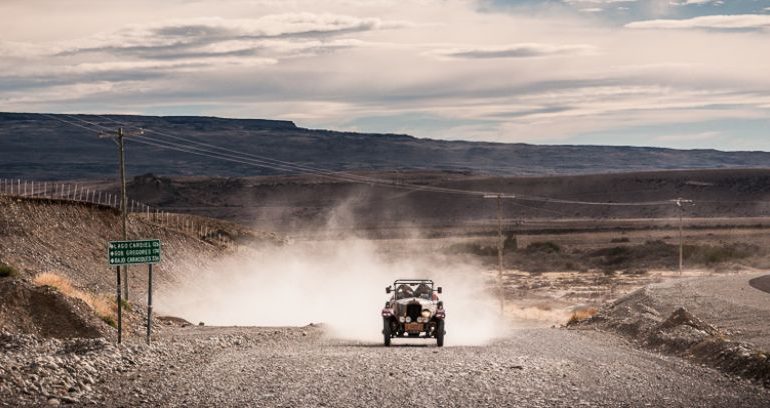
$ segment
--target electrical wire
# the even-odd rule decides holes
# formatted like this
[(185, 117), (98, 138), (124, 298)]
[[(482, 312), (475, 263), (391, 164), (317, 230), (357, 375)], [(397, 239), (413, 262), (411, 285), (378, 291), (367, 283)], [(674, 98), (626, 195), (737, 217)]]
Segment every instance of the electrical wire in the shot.
[[(257, 155), (250, 153), (242, 152), (218, 146), (192, 139), (187, 137), (183, 137), (152, 129), (147, 129), (146, 132), (182, 141), (199, 146), (216, 149), (226, 153), (233, 154), (271, 163), (278, 165), (289, 166), (297, 170), (314, 173), (321, 173), (333, 175), (337, 175), (352, 179), (368, 182), (389, 183), (383, 180), (344, 172), (337, 172), (326, 169), (318, 168), (302, 164), (294, 163)], [(141, 128), (124, 122), (117, 121), (111, 118), (101, 115), (95, 115), (117, 124), (128, 127)]]
[[(390, 181), (343, 172), (335, 172), (324, 169), (237, 151), (155, 130), (142, 129), (147, 133), (153, 133), (161, 138), (150, 139), (145, 136), (136, 136), (126, 139), (133, 142), (170, 150), (178, 151), (216, 159), (281, 171), (291, 171), (302, 172), (340, 181), (354, 182), (419, 192), (428, 192), (476, 196), (494, 196), (500, 194), (495, 192), (467, 190), (433, 186), (424, 186), (407, 183), (394, 183)], [(505, 199), (546, 203), (597, 206), (618, 206), (627, 207), (672, 205), (672, 201), (628, 202), (605, 202), (570, 200), (527, 195), (507, 195)], [(114, 130), (95, 122), (90, 121), (71, 115), (65, 114), (67, 117), (110, 132)], [(103, 133), (92, 128), (65, 120), (51, 115), (43, 114), (44, 116), (91, 131)], [(141, 128), (100, 115), (93, 115), (127, 127)], [(163, 137), (186, 142), (186, 145), (163, 139)], [(519, 206), (546, 211), (554, 211), (535, 207), (530, 207), (519, 203)]]
[[(438, 187), (434, 186), (424, 186), (409, 184), (395, 184), (386, 180), (363, 177), (353, 177), (348, 173), (325, 172), (314, 169), (308, 171), (306, 167), (294, 166), (290, 164), (277, 164), (269, 163), (259, 159), (253, 159), (241, 154), (226, 154), (212, 150), (191, 146), (187, 146), (165, 140), (149, 139), (144, 136), (135, 136), (125, 139), (134, 142), (161, 148), (194, 154), (201, 156), (224, 160), (244, 164), (284, 171), (299, 171), (335, 180), (363, 183), (413, 191), (422, 191), (453, 194), (460, 194), (476, 196), (489, 193)], [(113, 130), (97, 123), (84, 120), (70, 115), (66, 115), (72, 118), (102, 129), (112, 132)]]

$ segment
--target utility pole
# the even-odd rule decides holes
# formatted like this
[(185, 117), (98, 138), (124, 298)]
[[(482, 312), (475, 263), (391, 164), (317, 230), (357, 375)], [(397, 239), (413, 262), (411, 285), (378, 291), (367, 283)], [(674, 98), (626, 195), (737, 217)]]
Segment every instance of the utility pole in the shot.
[(487, 194), (482, 197), (486, 199), (496, 199), (497, 207), (498, 240), (497, 250), (498, 256), (498, 293), (500, 309), (500, 313), (503, 314), (504, 310), (504, 299), (503, 276), (503, 261), (504, 239), (502, 231), (502, 198), (517, 198), (513, 195), (493, 194)]
[(679, 210), (679, 274), (681, 278), (683, 271), (683, 244), (684, 240), (683, 235), (683, 214), (685, 209), (684, 205), (694, 206), (695, 205), (693, 201), (680, 198), (676, 198), (678, 199), (672, 200)]
[[(122, 240), (127, 241), (127, 201), (126, 188), (125, 165), (125, 155), (124, 138), (131, 136), (138, 136), (143, 134), (143, 130), (130, 134), (126, 133), (122, 127), (118, 127), (115, 132), (100, 133), (99, 138), (111, 137), (115, 141), (118, 147), (120, 184), (121, 194), (120, 205), (122, 229)], [(123, 269), (124, 280), (123, 278), (124, 296), (128, 302), (128, 266), (124, 264)], [(118, 274), (120, 274), (120, 267), (118, 267)]]

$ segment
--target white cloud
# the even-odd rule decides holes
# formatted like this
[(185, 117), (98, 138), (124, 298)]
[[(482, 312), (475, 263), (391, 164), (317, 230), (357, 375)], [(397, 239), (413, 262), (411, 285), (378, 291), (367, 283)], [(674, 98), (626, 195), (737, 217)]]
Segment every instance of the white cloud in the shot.
[(565, 3), (578, 5), (593, 4), (607, 4), (628, 3), (634, 3), (640, 0), (565, 0)]
[[(0, 1), (0, 12), (8, 23), (0, 27), (0, 111), (177, 112), (194, 106), (194, 113), (225, 116), (297, 119), (300, 126), (367, 130), (367, 118), (394, 118), (391, 130), (442, 138), (508, 141), (570, 141), (574, 135), (598, 132), (632, 127), (706, 122), (719, 119), (744, 120), (770, 117), (770, 44), (764, 31), (643, 30), (607, 26), (605, 21), (576, 13), (544, 12), (538, 14), (482, 11), (471, 0), (378, 0), (204, 1), (173, 3), (136, 0), (131, 6), (74, 0), (65, 9), (56, 2), (50, 16), (26, 2), (15, 3), (15, 8)], [(412, 130), (397, 118), (411, 115), (427, 118), (425, 125)], [(610, 8), (611, 0), (589, 0), (575, 6)], [(714, 20), (676, 20), (675, 25), (715, 25)], [(730, 26), (754, 27), (758, 24), (732, 22)], [(67, 25), (54, 13), (67, 12)], [(628, 1), (616, 5), (644, 6)]]
[(192, 48), (229, 41), (239, 41), (243, 42), (270, 39), (313, 39), (359, 32), (407, 27), (410, 23), (403, 21), (384, 21), (378, 18), (348, 16), (344, 15), (301, 13), (269, 15), (254, 19), (199, 18), (170, 20), (127, 27), (116, 32), (104, 33), (79, 41), (77, 46), (73, 46), (70, 52), (74, 53), (86, 51), (107, 51), (133, 50), (137, 52), (150, 52), (157, 48), (162, 52), (169, 52), (179, 49)]
[(604, 9), (596, 7), (590, 7), (588, 8), (583, 8), (579, 9), (580, 12), (593, 13), (598, 13), (604, 11)]
[(123, 61), (91, 62), (78, 64), (70, 67), (66, 67), (61, 73), (91, 74), (107, 72), (128, 72), (138, 70), (146, 71), (151, 70), (197, 71), (203, 68), (207, 68), (211, 69), (225, 65), (252, 66), (267, 65), (276, 64), (278, 61), (274, 59), (253, 57), (246, 58), (238, 57), (231, 57), (227, 58), (219, 58), (214, 61), (205, 58), (162, 61)]
[(653, 139), (657, 142), (688, 142), (710, 140), (721, 136), (720, 132), (710, 131), (694, 133), (668, 134), (654, 136)]
[(745, 15), (723, 15), (703, 16), (686, 19), (662, 19), (632, 22), (626, 25), (627, 28), (646, 29), (688, 29), (692, 28), (707, 29), (755, 29), (770, 28), (770, 16), (764, 15), (749, 14)]
[(441, 49), (430, 52), (431, 54), (443, 57), (467, 59), (521, 58), (546, 57), (553, 56), (567, 56), (590, 55), (597, 53), (596, 47), (585, 44), (573, 44), (561, 45), (534, 43), (521, 43), (517, 44), (490, 46), (460, 47)]
[(700, 5), (709, 4), (722, 5), (724, 1), (720, 0), (675, 0), (677, 1), (672, 1), (672, 4), (677, 5)]

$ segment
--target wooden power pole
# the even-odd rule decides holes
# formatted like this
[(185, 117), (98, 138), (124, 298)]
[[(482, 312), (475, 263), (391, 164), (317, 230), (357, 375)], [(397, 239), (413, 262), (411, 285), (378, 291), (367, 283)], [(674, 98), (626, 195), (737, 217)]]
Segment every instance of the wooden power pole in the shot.
[(497, 207), (498, 240), (497, 248), (498, 258), (498, 274), (497, 278), (498, 284), (498, 293), (500, 309), (500, 313), (503, 314), (505, 302), (504, 296), (503, 277), (503, 263), (504, 239), (502, 231), (502, 198), (516, 198), (512, 195), (494, 194), (488, 194), (483, 196), (485, 199), (496, 199)]
[[(120, 185), (121, 195), (120, 204), (122, 231), (121, 237), (123, 241), (127, 240), (127, 197), (126, 186), (125, 163), (125, 155), (124, 138), (130, 136), (138, 136), (144, 134), (141, 129), (137, 132), (129, 134), (124, 132), (124, 128), (120, 127), (113, 132), (103, 133), (98, 137), (113, 137), (118, 147)], [(128, 265), (123, 265), (123, 285), (124, 297), (128, 302)], [(120, 267), (118, 267), (118, 275), (120, 275)], [(120, 276), (118, 276), (118, 282), (120, 282)]]
[(689, 200), (678, 198), (673, 201), (679, 210), (679, 271), (679, 275), (682, 276), (683, 270), (683, 244), (684, 240), (683, 233), (683, 216), (685, 208), (684, 205), (688, 205), (693, 206), (694, 204), (693, 200)]

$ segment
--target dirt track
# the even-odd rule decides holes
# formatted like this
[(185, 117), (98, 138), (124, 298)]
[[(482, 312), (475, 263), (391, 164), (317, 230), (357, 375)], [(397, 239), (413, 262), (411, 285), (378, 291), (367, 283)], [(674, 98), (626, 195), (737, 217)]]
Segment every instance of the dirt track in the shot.
[(454, 347), (436, 348), (433, 343), (397, 342), (391, 349), (372, 343), (345, 342), (325, 338), (319, 328), (274, 329), (270, 328), (192, 328), (181, 329), (172, 337), (164, 339), (162, 349), (173, 348), (169, 355), (160, 358), (155, 368), (118, 373), (98, 388), (103, 397), (93, 403), (122, 406), (143, 404), (173, 406), (268, 406), (272, 407), (331, 406), (335, 407), (420, 405), (425, 406), (646, 406), (769, 406), (770, 391), (741, 380), (728, 377), (714, 370), (690, 364), (678, 358), (663, 356), (633, 348), (615, 336), (594, 332), (579, 332), (560, 329), (517, 329), (504, 339), (483, 347)]

